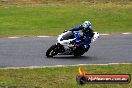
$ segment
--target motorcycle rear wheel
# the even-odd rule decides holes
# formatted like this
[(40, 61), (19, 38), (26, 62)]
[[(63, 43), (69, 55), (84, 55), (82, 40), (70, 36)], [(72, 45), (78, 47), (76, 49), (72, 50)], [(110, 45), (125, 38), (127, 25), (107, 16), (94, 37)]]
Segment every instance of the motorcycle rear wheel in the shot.
[(87, 48), (81, 47), (81, 46), (76, 48), (73, 53), (74, 56), (81, 56), (86, 52), (89, 50), (90, 46), (90, 44)]

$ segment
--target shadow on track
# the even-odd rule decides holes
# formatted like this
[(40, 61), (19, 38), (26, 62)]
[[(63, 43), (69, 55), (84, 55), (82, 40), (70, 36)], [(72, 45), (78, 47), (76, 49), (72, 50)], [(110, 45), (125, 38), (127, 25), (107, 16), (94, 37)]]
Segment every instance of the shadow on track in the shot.
[(81, 59), (79, 60), (84, 59), (82, 60), (86, 59), (84, 60), (88, 59), (90, 60), (95, 59), (95, 57), (85, 56), (56, 56), (54, 57), (49, 58), (45, 57), (48, 59)]

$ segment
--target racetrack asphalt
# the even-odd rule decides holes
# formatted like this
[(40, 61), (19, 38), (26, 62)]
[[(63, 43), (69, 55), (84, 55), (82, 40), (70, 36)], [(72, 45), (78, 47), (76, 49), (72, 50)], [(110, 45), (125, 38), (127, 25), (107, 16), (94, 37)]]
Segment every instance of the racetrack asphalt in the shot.
[(103, 35), (95, 42), (91, 44), (91, 47), (87, 53), (80, 57), (76, 57), (69, 55), (61, 56), (57, 56), (53, 58), (47, 58), (45, 55), (46, 51), (51, 45), (56, 43), (57, 39), (56, 41), (57, 36), (51, 37), (30, 37), (12, 38), (0, 38), (0, 67), (19, 67), (38, 66), (47, 66), (64, 65), (68, 65), (87, 64), (99, 64), (118, 63), (132, 63), (132, 34), (128, 35), (124, 35), (120, 34), (116, 35), (115, 34), (113, 35)]

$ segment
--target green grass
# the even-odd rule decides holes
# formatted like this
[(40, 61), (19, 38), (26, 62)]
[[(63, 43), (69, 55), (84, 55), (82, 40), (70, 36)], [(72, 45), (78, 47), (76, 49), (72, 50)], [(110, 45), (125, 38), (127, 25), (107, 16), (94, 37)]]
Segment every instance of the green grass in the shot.
[(108, 3), (102, 4), (101, 3), (97, 4), (93, 4), (81, 3), (82, 4), (77, 3), (73, 4), (74, 3), (69, 4), (65, 4), (61, 3), (62, 4), (50, 4), (44, 5), (46, 4), (38, 5), (1, 5), (0, 8), (0, 36), (4, 36), (23, 35), (27, 35), (31, 36), (38, 35), (56, 35), (60, 34), (63, 30), (72, 28), (73, 27), (79, 25), (84, 21), (86, 20), (90, 20), (91, 21), (93, 25), (92, 25), (95, 30), (101, 33), (113, 33), (128, 32), (132, 32), (132, 24), (131, 26), (132, 20), (132, 8), (131, 3), (125, 5), (119, 4)]
[[(68, 66), (69, 67), (62, 67), (38, 68), (30, 69), (26, 68), (16, 69), (0, 69), (0, 86), (5, 86), (11, 88), (46, 88), (80, 88), (80, 87), (83, 88), (131, 88), (132, 86), (132, 82), (131, 82), (128, 84), (88, 84), (81, 86), (76, 83), (76, 80), (75, 80), (78, 73), (78, 70), (79, 66), (72, 67)], [(87, 74), (130, 74), (132, 77), (132, 64), (127, 65), (123, 65), (124, 64), (120, 65), (109, 65), (103, 66), (97, 65), (93, 65), (81, 66), (86, 70)]]

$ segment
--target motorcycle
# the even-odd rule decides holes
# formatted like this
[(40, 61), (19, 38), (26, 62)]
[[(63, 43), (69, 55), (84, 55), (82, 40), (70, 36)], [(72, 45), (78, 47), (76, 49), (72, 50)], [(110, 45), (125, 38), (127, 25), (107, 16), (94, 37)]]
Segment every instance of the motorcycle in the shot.
[[(58, 42), (57, 43), (52, 45), (47, 51), (46, 54), (47, 57), (53, 57), (57, 55), (68, 55), (81, 56), (82, 55), (89, 50), (90, 46), (90, 43), (89, 45), (86, 49), (86, 47), (79, 46), (73, 42), (71, 42), (75, 40), (75, 38), (74, 33), (78, 33), (78, 34), (82, 40), (86, 38), (84, 37), (82, 32), (76, 32), (70, 31), (66, 31), (64, 32), (58, 36), (57, 40)], [(95, 32), (94, 33), (93, 37), (91, 41), (93, 41), (94, 42), (98, 37), (99, 39), (99, 33)]]

